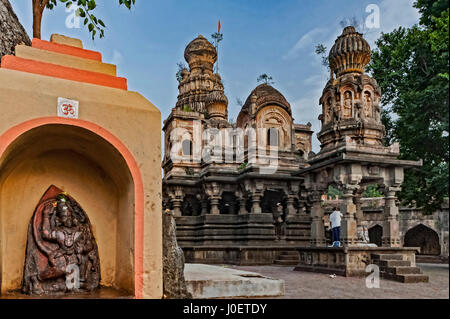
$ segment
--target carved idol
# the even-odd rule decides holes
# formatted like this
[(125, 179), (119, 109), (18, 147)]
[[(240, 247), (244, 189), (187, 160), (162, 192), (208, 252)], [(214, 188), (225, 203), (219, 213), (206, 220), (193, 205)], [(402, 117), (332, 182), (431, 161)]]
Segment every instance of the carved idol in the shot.
[(332, 104), (332, 100), (330, 96), (327, 100), (325, 107), (325, 124), (330, 122), (332, 118), (333, 114)]
[(372, 118), (373, 116), (373, 105), (372, 98), (370, 92), (367, 92), (367, 90), (364, 94), (364, 114), (366, 118)]
[(338, 96), (334, 96), (336, 97), (336, 102), (332, 97), (331, 102), (332, 116), (334, 121), (336, 122), (340, 121), (341, 116), (340, 107), (339, 94)]
[(381, 110), (382, 112), (380, 105), (377, 103), (375, 103), (374, 106), (374, 111), (375, 109), (374, 114), (375, 120), (376, 122), (380, 122), (381, 120)]
[(74, 292), (92, 291), (100, 285), (100, 265), (97, 246), (88, 217), (84, 211), (74, 199), (53, 185), (41, 199), (35, 211), (28, 228), (28, 238), (22, 288), (23, 293), (28, 294), (43, 295), (60, 294)]
[(343, 111), (343, 117), (346, 118), (351, 118), (352, 116), (352, 106), (353, 108), (352, 96), (350, 92), (348, 91), (346, 91), (344, 96)]

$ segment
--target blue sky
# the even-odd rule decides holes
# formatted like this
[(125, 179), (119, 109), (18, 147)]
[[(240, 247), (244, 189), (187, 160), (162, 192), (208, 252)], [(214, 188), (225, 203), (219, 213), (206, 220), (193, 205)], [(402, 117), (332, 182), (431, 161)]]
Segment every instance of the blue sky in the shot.
[[(400, 26), (408, 27), (418, 22), (419, 14), (412, 6), (413, 0), (279, 0), (158, 0), (136, 0), (136, 6), (131, 12), (118, 5), (118, 0), (97, 0), (96, 15), (104, 20), (107, 26), (105, 38), (92, 41), (86, 29), (68, 29), (65, 22), (68, 15), (63, 5), (52, 11), (45, 12), (43, 20), (42, 39), (48, 40), (53, 32), (82, 39), (85, 48), (102, 52), (104, 62), (117, 64), (119, 76), (128, 78), (129, 89), (141, 93), (161, 110), (164, 121), (177, 101), (176, 62), (184, 62), (184, 47), (200, 33), (208, 38), (217, 30), (218, 20), (221, 20), (224, 39), (221, 43), (219, 61), (220, 71), (230, 103), (229, 108), (230, 117), (236, 119), (240, 109), (236, 102), (238, 98), (244, 101), (257, 83), (256, 78), (264, 72), (273, 77), (277, 89), (281, 91), (291, 104), (296, 123), (312, 123), (316, 134), (320, 129), (318, 100), (329, 76), (328, 72), (314, 52), (315, 45), (323, 43), (329, 50), (342, 30), (340, 23), (343, 19), (354, 17), (363, 22), (367, 17), (366, 8), (369, 4), (376, 4), (380, 9), (380, 28), (368, 30), (366, 37), (373, 48), (381, 32), (389, 32)], [(32, 30), (31, 0), (10, 0), (20, 20), (31, 36)], [(314, 151), (319, 151), (319, 143), (314, 135), (313, 140)]]

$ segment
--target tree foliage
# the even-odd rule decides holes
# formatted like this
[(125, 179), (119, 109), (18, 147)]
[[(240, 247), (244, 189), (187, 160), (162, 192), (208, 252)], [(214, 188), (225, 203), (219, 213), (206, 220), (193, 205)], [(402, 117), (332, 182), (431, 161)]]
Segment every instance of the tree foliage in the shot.
[(265, 74), (261, 74), (257, 79), (257, 82), (260, 83), (264, 83), (269, 85), (273, 85), (274, 83), (273, 78), (270, 76), (264, 73)]
[(328, 70), (330, 70), (330, 66), (329, 57), (327, 53), (328, 50), (327, 49), (323, 44), (320, 44), (316, 46), (315, 51), (316, 54), (319, 55), (322, 61), (322, 65), (326, 67), (327, 67)]
[(182, 74), (183, 70), (187, 69), (186, 65), (182, 62), (178, 62), (177, 65), (178, 71), (177, 69), (176, 75), (177, 81), (180, 83), (183, 79)]
[[(93, 40), (97, 34), (100, 38), (104, 38), (104, 31), (106, 27), (105, 23), (94, 15), (93, 12), (97, 7), (96, 0), (32, 0), (33, 6), (33, 36), (37, 38), (41, 38), (41, 22), (44, 9), (52, 10), (59, 2), (69, 8), (73, 5), (77, 5), (78, 7), (77, 15), (84, 19), (84, 25), (87, 26), (88, 30), (92, 37)], [(133, 4), (135, 6), (135, 0), (118, 0), (119, 5), (123, 5), (130, 10)]]
[(371, 185), (367, 185), (366, 189), (363, 195), (363, 198), (379, 198), (384, 196), (382, 192), (379, 189), (379, 185), (377, 184), (369, 184)]
[(337, 188), (331, 185), (328, 187), (327, 196), (328, 198), (337, 199), (343, 198), (342, 197), (343, 193)]
[(423, 159), (423, 168), (406, 171), (402, 192), (399, 197), (405, 204), (415, 203), (429, 213), (439, 209), (445, 197), (448, 197), (449, 159), (449, 46), (449, 4), (447, 0), (419, 0), (414, 4), (421, 14), (420, 24), (407, 29), (401, 27), (390, 33), (384, 34), (376, 41), (377, 48), (373, 50), (372, 59), (369, 69), (381, 87), (383, 94), (382, 103), (384, 107), (382, 119), (387, 131), (386, 143), (390, 144), (396, 141), (400, 143), (401, 159), (416, 160)]

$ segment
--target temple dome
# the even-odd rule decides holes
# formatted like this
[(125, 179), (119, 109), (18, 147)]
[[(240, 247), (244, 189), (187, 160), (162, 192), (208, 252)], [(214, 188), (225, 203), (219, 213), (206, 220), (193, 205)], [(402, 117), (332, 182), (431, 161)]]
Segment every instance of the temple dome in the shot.
[(206, 38), (200, 35), (188, 44), (185, 50), (184, 56), (189, 65), (191, 70), (198, 68), (204, 68), (212, 72), (213, 66), (217, 59), (217, 53), (216, 49)]
[(363, 34), (357, 32), (353, 26), (344, 27), (343, 33), (337, 39), (329, 54), (330, 68), (338, 77), (346, 73), (364, 73), (365, 66), (370, 62), (371, 56), (371, 50), (369, 45), (362, 35)]
[(214, 103), (221, 103), (227, 105), (228, 105), (228, 99), (222, 90), (216, 90), (211, 92), (206, 96), (205, 103), (206, 107), (207, 106)]
[(258, 109), (266, 105), (273, 104), (277, 105), (283, 108), (292, 116), (292, 113), (290, 105), (284, 96), (277, 90), (270, 85), (264, 83), (256, 87), (251, 93), (247, 99), (243, 107), (242, 111), (250, 113), (252, 100), (252, 96), (255, 96), (257, 109)]

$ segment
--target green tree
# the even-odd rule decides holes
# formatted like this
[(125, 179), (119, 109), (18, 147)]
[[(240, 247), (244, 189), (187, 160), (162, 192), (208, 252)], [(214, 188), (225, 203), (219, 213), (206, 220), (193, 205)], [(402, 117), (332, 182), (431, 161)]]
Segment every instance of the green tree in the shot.
[(315, 49), (315, 53), (321, 57), (322, 63), (323, 66), (327, 67), (328, 70), (330, 70), (330, 66), (328, 52), (327, 47), (326, 47), (322, 44), (318, 44)]
[(363, 195), (363, 198), (376, 198), (383, 197), (383, 195), (380, 191), (379, 189), (379, 185), (375, 184), (370, 184), (372, 185), (367, 185), (366, 190)]
[(259, 83), (262, 82), (269, 85), (273, 85), (274, 84), (273, 79), (272, 77), (264, 73), (265, 74), (261, 74), (257, 79), (258, 84)]
[(406, 171), (402, 192), (398, 195), (405, 205), (415, 201), (417, 205), (423, 207), (426, 213), (430, 213), (439, 208), (444, 200), (448, 196), (449, 184), (449, 58), (449, 4), (447, 0), (418, 0), (414, 5), (421, 14), (420, 24), (407, 29), (401, 27), (390, 33), (384, 34), (376, 41), (377, 48), (373, 50), (372, 59), (369, 69), (381, 87), (383, 94), (382, 102), (384, 109), (382, 118), (387, 130), (386, 143), (390, 144), (396, 141), (400, 143), (401, 159), (416, 160), (423, 159), (423, 168)]
[(182, 74), (183, 70), (187, 70), (187, 69), (186, 65), (182, 62), (178, 62), (177, 65), (178, 70), (176, 74), (177, 81), (180, 82), (184, 79), (183, 78)]
[(223, 39), (223, 35), (224, 34), (220, 33), (220, 28), (219, 26), (219, 31), (212, 34), (211, 36), (213, 40), (217, 53), (217, 59), (215, 67), (215, 72), (218, 73), (219, 71), (219, 65), (218, 61), (219, 57), (219, 44)]
[[(33, 37), (41, 39), (41, 28), (43, 13), (45, 9), (52, 10), (59, 3), (61, 3), (68, 7), (72, 5), (76, 5), (79, 7), (77, 14), (82, 18), (84, 18), (84, 25), (86, 25), (93, 39), (94, 39), (97, 34), (102, 38), (104, 37), (104, 30), (106, 26), (104, 22), (96, 17), (93, 12), (97, 6), (95, 0), (75, 0), (71, 1), (67, 0), (32, 0), (33, 16)], [(130, 10), (131, 6), (135, 4), (135, 0), (119, 0), (119, 5), (123, 5)]]
[(340, 190), (330, 185), (328, 189), (327, 196), (328, 198), (337, 199), (341, 198), (343, 194)]

